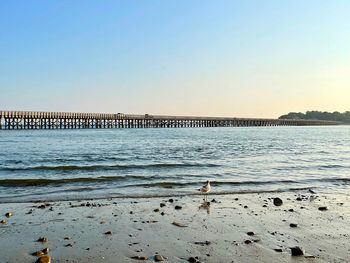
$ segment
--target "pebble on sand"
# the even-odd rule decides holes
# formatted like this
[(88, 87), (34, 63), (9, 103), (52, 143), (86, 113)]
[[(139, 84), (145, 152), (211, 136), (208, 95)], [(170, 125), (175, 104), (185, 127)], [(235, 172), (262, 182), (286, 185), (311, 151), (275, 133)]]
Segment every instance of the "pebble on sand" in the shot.
[(66, 245), (66, 247), (70, 247), (74, 246), (70, 243)]
[(253, 242), (250, 240), (245, 240), (244, 243), (247, 244), (251, 244)]
[(249, 232), (247, 232), (248, 237), (249, 236), (252, 236), (256, 234), (255, 232), (251, 231)]
[(68, 236), (63, 239), (67, 240), (71, 240), (71, 238), (72, 237)]
[(40, 263), (51, 263), (51, 257), (49, 256), (44, 256), (42, 257), (41, 257), (35, 262)]
[(8, 214), (7, 212), (5, 216), (8, 218), (14, 215), (10, 212), (8, 212)]
[(146, 260), (149, 258), (142, 256), (132, 256), (131, 259), (142, 260)]
[(112, 231), (108, 231), (104, 233), (107, 235), (112, 235)]
[(42, 237), (38, 239), (38, 242), (46, 243), (47, 242), (47, 238), (46, 237)]
[(318, 210), (323, 211), (324, 211), (328, 210), (328, 207), (326, 206), (321, 206), (323, 207), (319, 207)]
[(297, 224), (293, 223), (292, 224), (291, 222), (290, 227), (295, 228), (297, 227)]
[(46, 254), (42, 251), (38, 251), (33, 254), (38, 257), (45, 255), (43, 254)]
[(175, 221), (172, 223), (172, 224), (179, 227), (188, 227), (184, 225)]
[(305, 249), (297, 246), (295, 247), (290, 248), (291, 250), (292, 256), (304, 256), (305, 254)]
[(273, 199), (273, 202), (275, 206), (281, 206), (283, 203), (282, 199), (281, 199), (278, 197), (277, 197)]
[(209, 245), (212, 243), (209, 241), (204, 241), (206, 242), (198, 241), (196, 242), (195, 243), (195, 244), (204, 246), (205, 245)]
[(6, 220), (4, 219), (0, 222), (3, 224), (7, 223), (6, 222)]
[(177, 205), (176, 204), (175, 209), (178, 210), (182, 209), (182, 206)]
[(42, 250), (42, 251), (44, 254), (48, 254), (49, 252), (49, 248), (48, 247)]
[(196, 257), (191, 257), (188, 259), (188, 262), (194, 263), (199, 261), (198, 260)]
[(160, 255), (157, 254), (157, 256), (156, 254), (154, 258), (156, 262), (165, 261), (164, 257)]

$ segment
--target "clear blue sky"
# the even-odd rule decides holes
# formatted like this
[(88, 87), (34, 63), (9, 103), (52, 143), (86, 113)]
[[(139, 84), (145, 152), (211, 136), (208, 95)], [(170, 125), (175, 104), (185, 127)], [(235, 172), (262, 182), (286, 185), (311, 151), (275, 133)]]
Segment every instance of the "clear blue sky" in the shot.
[(53, 1), (41, 0), (9, 1), (1, 0), (0, 8), (0, 109), (13, 110), (69, 111), (86, 112), (113, 112), (191, 115), (252, 117), (276, 117), (287, 112), (313, 110), (344, 111), (350, 109), (350, 1), (207, 1), (203, 0), (149, 1), (142, 0), (136, 1)]

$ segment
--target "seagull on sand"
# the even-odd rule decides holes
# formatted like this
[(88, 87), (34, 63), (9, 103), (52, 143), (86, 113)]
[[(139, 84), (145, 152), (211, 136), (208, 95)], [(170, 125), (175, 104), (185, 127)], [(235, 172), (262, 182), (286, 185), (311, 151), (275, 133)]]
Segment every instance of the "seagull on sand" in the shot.
[(206, 198), (205, 198), (207, 201), (207, 194), (210, 190), (211, 188), (209, 179), (206, 184), (201, 188), (200, 187), (200, 191), (206, 193)]

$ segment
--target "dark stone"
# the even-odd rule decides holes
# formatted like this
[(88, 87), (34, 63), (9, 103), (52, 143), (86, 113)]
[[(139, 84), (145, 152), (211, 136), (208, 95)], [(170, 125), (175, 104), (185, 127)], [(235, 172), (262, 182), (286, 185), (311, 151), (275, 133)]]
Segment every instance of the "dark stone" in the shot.
[(292, 257), (293, 256), (301, 256), (305, 255), (305, 250), (302, 248), (297, 246), (295, 247), (290, 248), (291, 250)]
[(190, 257), (188, 260), (188, 262), (195, 263), (199, 261), (194, 257)]
[(42, 237), (38, 239), (38, 242), (41, 242), (46, 243), (47, 242), (47, 238), (46, 237)]
[(133, 258), (131, 259), (142, 260), (146, 260), (149, 258), (142, 256), (134, 256), (130, 258)]
[(247, 232), (248, 237), (249, 236), (252, 236), (256, 234), (257, 233), (250, 231), (252, 232)]
[(176, 204), (175, 209), (178, 210), (182, 209), (182, 206), (177, 205)]
[(298, 201), (302, 201), (302, 199), (303, 198), (299, 197), (295, 199)]
[(204, 246), (205, 245), (209, 245), (212, 243), (209, 241), (204, 241), (206, 242), (198, 241), (196, 242), (195, 243), (195, 244)]
[(280, 253), (282, 252), (282, 249), (278, 248), (273, 250)]
[(273, 202), (275, 206), (281, 206), (283, 203), (282, 199), (281, 199), (277, 197), (273, 199)]
[(297, 224), (293, 223), (292, 224), (291, 222), (290, 227), (295, 228), (297, 227)]
[(167, 205), (164, 203), (160, 203), (160, 207), (163, 207)]
[(328, 209), (328, 207), (326, 206), (322, 206), (324, 207), (319, 207), (318, 210), (323, 211), (329, 210)]
[(155, 255), (155, 257), (154, 257), (156, 262), (165, 261), (164, 257), (160, 255)]
[(244, 243), (247, 244), (251, 244), (253, 242), (250, 240), (245, 240)]
[(172, 199), (167, 200), (171, 203), (173, 203), (175, 201)]
[(51, 263), (51, 257), (49, 256), (44, 256), (42, 257), (41, 257), (35, 262), (40, 263)]
[(36, 251), (38, 252), (33, 253), (33, 255), (39, 257), (44, 255), (44, 252), (40, 251)]
[(112, 232), (110, 231), (105, 232), (106, 235), (112, 235)]
[(156, 212), (159, 212), (160, 211), (159, 208), (157, 208), (152, 211)]
[(5, 216), (8, 218), (14, 215), (10, 212), (8, 214), (7, 212)]

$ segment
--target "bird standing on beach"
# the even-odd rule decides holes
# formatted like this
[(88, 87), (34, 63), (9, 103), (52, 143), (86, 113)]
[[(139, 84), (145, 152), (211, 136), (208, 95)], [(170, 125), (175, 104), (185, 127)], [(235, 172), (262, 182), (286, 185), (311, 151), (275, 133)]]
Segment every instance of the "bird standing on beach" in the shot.
[(200, 191), (206, 193), (205, 200), (207, 200), (207, 194), (210, 190), (211, 188), (209, 179), (206, 184), (201, 188), (200, 187)]

